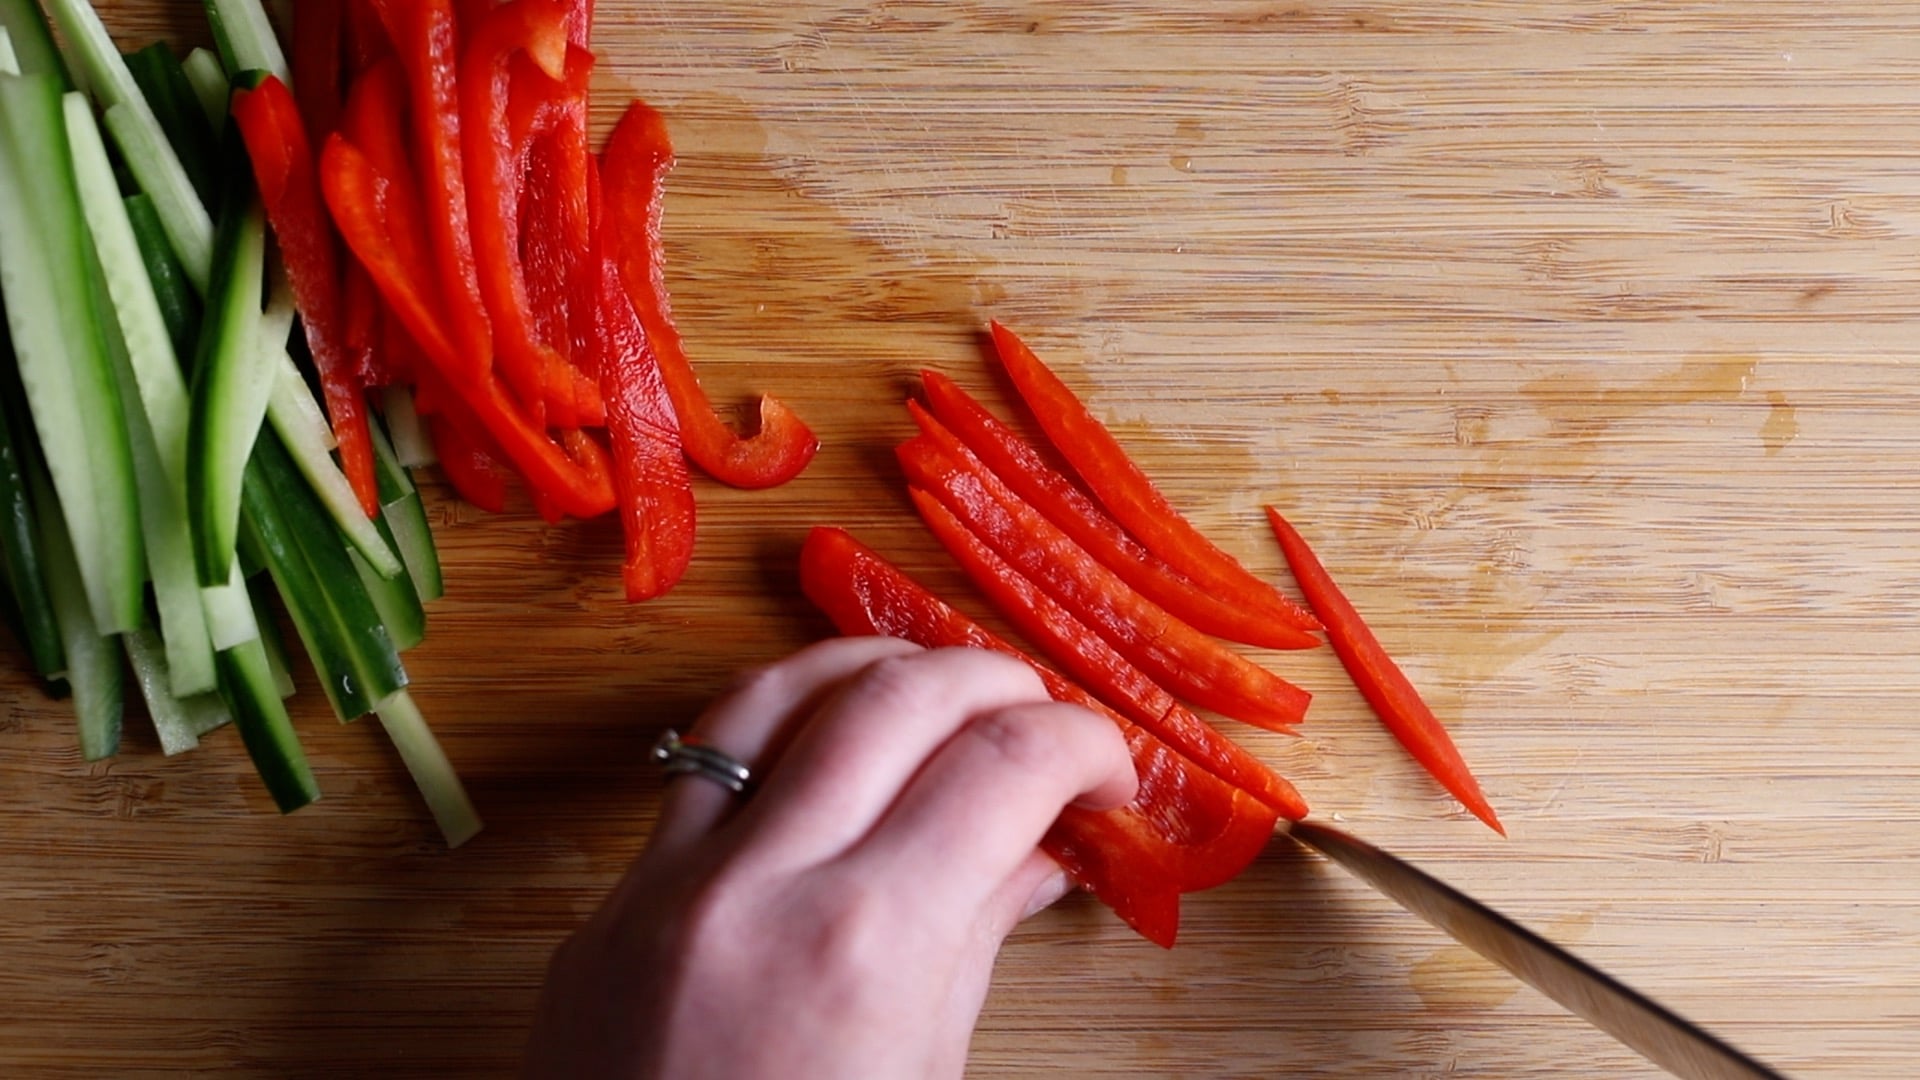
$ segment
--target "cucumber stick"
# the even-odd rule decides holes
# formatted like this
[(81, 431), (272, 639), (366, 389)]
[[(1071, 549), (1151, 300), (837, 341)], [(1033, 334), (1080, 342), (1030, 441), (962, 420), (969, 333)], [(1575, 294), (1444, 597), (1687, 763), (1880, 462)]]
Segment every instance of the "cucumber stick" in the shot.
[(0, 68), (14, 74), (47, 75), (54, 77), (63, 91), (70, 84), (67, 69), (44, 19), (33, 0), (0, 0), (0, 29), (6, 35), (13, 62)]
[(415, 407), (411, 390), (405, 386), (397, 384), (383, 390), (382, 407), (383, 415), (391, 434), (393, 448), (400, 463), (410, 469), (437, 464), (437, 458), (424, 424)]
[(144, 626), (122, 636), (122, 641), (134, 679), (141, 692), (164, 754), (170, 756), (196, 748), (200, 736), (228, 722), (230, 717), (226, 703), (216, 692), (183, 697), (173, 691), (173, 680), (160, 634), (151, 627)]
[(195, 556), (202, 586), (226, 585), (236, 552), (242, 483), (246, 465), (264, 420), (275, 371), (261, 352), (261, 296), (266, 242), (265, 216), (247, 177), (233, 175), (236, 187), (222, 216), (206, 316), (192, 372), (191, 414), (188, 435), (187, 503), (194, 514)]
[(365, 715), (408, 683), (396, 647), (327, 513), (303, 482), (277, 436), (263, 432), (245, 479), (246, 517), (249, 538), (271, 574), (332, 705), (342, 721)]
[(271, 604), (270, 593), (274, 590), (269, 576), (255, 577), (249, 592), (259, 633), (272, 673), (276, 690), (283, 699), (290, 698), (296, 691), (287, 647)]
[(140, 256), (166, 326), (175, 357), (191, 354), (196, 344), (202, 316), (199, 299), (190, 286), (166, 236), (151, 198), (142, 192), (123, 198), (123, 204), (138, 245)]
[[(17, 625), (37, 672), (49, 682), (65, 675), (65, 656), (46, 583), (36, 507), (29, 476), (45, 475), (21, 389), (4, 317), (0, 317), (0, 557), (4, 557), (3, 576), (16, 610)], [(4, 297), (0, 297), (0, 314), (4, 314)]]
[(103, 633), (119, 633), (140, 625), (145, 572), (134, 465), (107, 336), (118, 333), (111, 307), (102, 310), (90, 273), (91, 245), (75, 185), (59, 85), (49, 76), (0, 76), (0, 289), (8, 296), (8, 316), (22, 381), (95, 623)]
[(316, 801), (321, 795), (278, 690), (262, 643), (257, 638), (220, 654), (221, 692), (259, 776), (284, 814)]
[(401, 691), (380, 707), (378, 714), (384, 728), (406, 765), (450, 848), (459, 846), (481, 831), (482, 822), (450, 762), (408, 693)]
[(126, 55), (124, 60), (160, 126), (173, 146), (199, 197), (210, 208), (216, 207), (218, 178), (211, 166), (217, 159), (214, 137), (196, 93), (180, 62), (166, 43), (156, 42)]
[(41, 548), (45, 556), (47, 585), (62, 638), (83, 759), (93, 761), (112, 756), (118, 748), (122, 723), (124, 693), (119, 648), (95, 623), (87, 600), (74, 548), (60, 514), (52, 510), (55, 493), (43, 477), (34, 477), (34, 499), (40, 508)]
[(122, 103), (108, 106), (102, 119), (139, 187), (153, 200), (158, 218), (181, 265), (195, 291), (205, 297), (211, 284), (215, 227), (206, 205), (199, 199), (190, 177), (148, 108), (144, 114)]
[(383, 516), (390, 536), (422, 603), (429, 603), (440, 598), (444, 592), (442, 573), (422, 500), (408, 472), (378, 423), (370, 423), (370, 434), (375, 453), (376, 477)]
[(11, 33), (4, 24), (0, 24), (0, 73), (16, 75), (22, 73), (18, 55), (14, 50)]
[(205, 48), (197, 47), (190, 51), (181, 65), (216, 140), (222, 136), (228, 114), (228, 102), (231, 86), (218, 56)]
[(270, 72), (291, 88), (293, 84), (285, 56), (268, 15), (258, 0), (205, 0), (206, 13), (223, 62), (230, 75), (253, 70)]

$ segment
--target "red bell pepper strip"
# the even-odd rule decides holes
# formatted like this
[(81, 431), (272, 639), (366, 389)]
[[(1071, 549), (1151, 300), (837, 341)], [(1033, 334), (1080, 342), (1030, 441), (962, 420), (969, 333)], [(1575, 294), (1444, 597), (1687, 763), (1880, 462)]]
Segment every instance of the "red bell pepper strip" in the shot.
[(1199, 588), (1137, 542), (1075, 484), (1043, 459), (1039, 452), (947, 377), (935, 371), (921, 372), (928, 405), (932, 413), (1015, 492), (1140, 593), (1196, 629), (1234, 641), (1277, 649), (1297, 649), (1317, 647), (1321, 641), (1292, 624), (1261, 616), (1221, 596)]
[(610, 259), (598, 256), (602, 263), (600, 369), (625, 548), (623, 575), (626, 598), (632, 603), (662, 595), (678, 582), (690, 564), (695, 538), (695, 503), (672, 402), (644, 334)]
[(1112, 435), (1059, 378), (1011, 331), (995, 320), (990, 327), (997, 354), (1018, 391), (1056, 449), (1119, 524), (1134, 535), (1140, 543), (1202, 589), (1233, 600), (1262, 617), (1308, 631), (1321, 629), (1312, 616), (1268, 583), (1255, 576), (1201, 534), (1159, 492)]
[(1109, 705), (1211, 773), (1255, 796), (1293, 821), (1305, 817), (1308, 808), (1296, 789), (1246, 750), (1188, 710), (1027, 577), (1007, 563), (934, 496), (916, 487), (909, 492), (924, 521), (984, 594), (1015, 627)]
[(568, 23), (569, 43), (578, 49), (589, 49), (595, 4), (594, 0), (571, 0)]
[(418, 151), (418, 174), (428, 212), (427, 223), (442, 294), (447, 338), (462, 355), (474, 358), (482, 370), (492, 370), (492, 334), (480, 289), (462, 157), (462, 130), (457, 63), (457, 30), (453, 0), (373, 0), (406, 73), (412, 107), (412, 126)]
[(1420, 764), (1475, 816), (1504, 836), (1505, 831), (1451, 738), (1401, 669), (1395, 664), (1299, 533), (1272, 507), (1266, 508), (1269, 520), (1291, 571), (1310, 604), (1327, 629), (1329, 641), (1358, 688), (1383, 724)]
[(363, 386), (358, 381), (355, 361), (347, 348), (336, 242), (324, 205), (313, 151), (292, 94), (276, 77), (269, 76), (255, 88), (234, 93), (231, 112), (246, 145), (266, 213), (274, 231), (289, 278), (337, 442), (341, 467), (369, 518), (380, 512)]
[(927, 525), (985, 595), (1012, 625), (1100, 699), (1208, 771), (1255, 796), (1291, 820), (1302, 819), (1309, 810), (1296, 789), (1257, 758), (1185, 708), (1033, 582), (1003, 560), (932, 495), (915, 487), (908, 493)]
[(680, 419), (684, 446), (692, 461), (719, 481), (741, 488), (764, 488), (784, 483), (803, 470), (818, 448), (817, 438), (797, 415), (774, 397), (761, 397), (759, 433), (744, 439), (732, 433), (714, 411), (690, 365), (671, 315), (665, 281), (661, 226), (664, 178), (674, 161), (663, 117), (643, 102), (634, 101), (616, 127), (604, 151), (605, 210), (617, 241), (617, 256), (622, 277), (665, 378)]
[(342, 78), (344, 61), (345, 11), (343, 3), (304, 1), (293, 5), (291, 44), (291, 71), (303, 121), (314, 146), (335, 129), (343, 102)]
[[(615, 502), (610, 478), (582, 467), (526, 416), (491, 375), (470, 373), (471, 358), (462, 355), (449, 337), (430, 298), (424, 256), (408, 239), (410, 222), (396, 209), (411, 201), (401, 181), (377, 171), (367, 156), (337, 133), (328, 142), (321, 161), (323, 191), (343, 238), (372, 276), (385, 301), (445, 383), (450, 394), (495, 441), (533, 489), (561, 511), (583, 519), (611, 510)], [(450, 400), (438, 403), (443, 409), (453, 405)]]
[[(392, 53), (392, 46), (372, 0), (344, 0), (346, 68), (349, 79), (356, 78), (382, 58)], [(323, 0), (299, 0), (299, 6), (330, 6)]]
[(470, 441), (460, 429), (443, 414), (424, 418), (437, 460), (445, 477), (460, 497), (474, 506), (492, 513), (504, 511), (508, 488), (513, 478), (512, 472), (491, 453)]
[(1181, 622), (1141, 596), (1032, 508), (1023, 503), (917, 403), (908, 403), (924, 434), (898, 447), (897, 455), (910, 483), (934, 495), (1002, 558), (1039, 585), (1150, 678), (1189, 702), (1269, 730), (1288, 732), (1302, 720), (1311, 695)]
[[(557, 392), (547, 381), (558, 376), (563, 362), (536, 338), (519, 251), (519, 178), (522, 162), (516, 158), (507, 119), (512, 57), (524, 53), (557, 83), (565, 74), (567, 9), (563, 0), (517, 0), (488, 12), (473, 25), (462, 56), (459, 75), (462, 145), (472, 243), (480, 290), (491, 326), (499, 373), (537, 423), (548, 423), (547, 402)], [(571, 415), (555, 419), (559, 427), (571, 423)]]
[(1149, 940), (1170, 948), (1177, 932), (1178, 893), (1212, 887), (1236, 876), (1265, 846), (1278, 815), (1274, 809), (1205, 771), (1139, 727), (1100, 705), (1090, 695), (954, 610), (841, 529), (814, 528), (801, 551), (801, 582), (804, 593), (845, 634), (887, 634), (928, 646), (971, 646), (1001, 651), (1033, 665), (1054, 698), (1079, 704), (1107, 717), (1123, 730), (1140, 780), (1140, 789), (1129, 806), (1100, 814), (1069, 807), (1041, 844), (1078, 883), (1092, 892)]
[[(590, 51), (568, 48), (564, 82), (556, 82), (523, 57), (516, 57), (509, 116), (516, 158), (524, 162), (526, 177), (522, 193), (521, 267), (541, 341), (547, 345), (549, 409), (580, 424), (604, 424), (604, 410), (597, 373), (590, 370), (594, 349), (567, 349), (567, 336), (557, 331), (565, 321), (568, 304), (547, 313), (538, 295), (569, 289), (576, 273), (591, 282), (596, 271), (586, 256), (595, 229), (588, 193), (597, 187), (596, 166), (589, 147), (587, 101), (594, 59)], [(582, 296), (595, 296), (597, 284), (582, 290)], [(570, 357), (571, 366), (558, 361)]]

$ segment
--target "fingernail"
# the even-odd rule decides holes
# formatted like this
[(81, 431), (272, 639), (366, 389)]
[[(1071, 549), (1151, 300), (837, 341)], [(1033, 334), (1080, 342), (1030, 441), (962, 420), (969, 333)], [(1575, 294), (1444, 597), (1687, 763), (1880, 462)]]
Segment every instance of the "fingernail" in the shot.
[(1064, 871), (1057, 869), (1044, 878), (1029, 898), (1020, 917), (1023, 921), (1052, 905), (1072, 891), (1072, 884)]

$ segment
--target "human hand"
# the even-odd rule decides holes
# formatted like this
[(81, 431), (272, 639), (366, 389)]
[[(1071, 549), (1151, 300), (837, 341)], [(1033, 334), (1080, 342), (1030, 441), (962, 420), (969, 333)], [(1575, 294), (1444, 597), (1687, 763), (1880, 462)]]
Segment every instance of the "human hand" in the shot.
[(1122, 736), (1112, 723), (1078, 707), (1051, 702), (1035, 672), (1016, 659), (977, 649), (924, 650), (893, 638), (849, 638), (823, 642), (748, 675), (709, 708), (689, 736), (751, 765), (759, 788), (747, 802), (705, 777), (670, 784), (650, 843), (604, 906), (556, 951), (525, 1064), (528, 1077), (911, 1077), (960, 1075), (996, 953), (1013, 926), (1066, 892), (1066, 878), (1036, 846), (1065, 805), (1109, 810), (1131, 800), (1137, 781)]

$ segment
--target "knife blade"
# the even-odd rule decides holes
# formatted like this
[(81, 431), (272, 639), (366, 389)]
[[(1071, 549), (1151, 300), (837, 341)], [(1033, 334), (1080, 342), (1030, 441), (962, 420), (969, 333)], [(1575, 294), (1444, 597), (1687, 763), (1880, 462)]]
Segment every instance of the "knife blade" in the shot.
[(1283, 823), (1281, 829), (1295, 840), (1326, 855), (1400, 905), (1663, 1068), (1685, 1080), (1784, 1080), (1783, 1074), (1761, 1064), (1714, 1035), (1505, 916), (1403, 860), (1338, 828), (1310, 821)]

